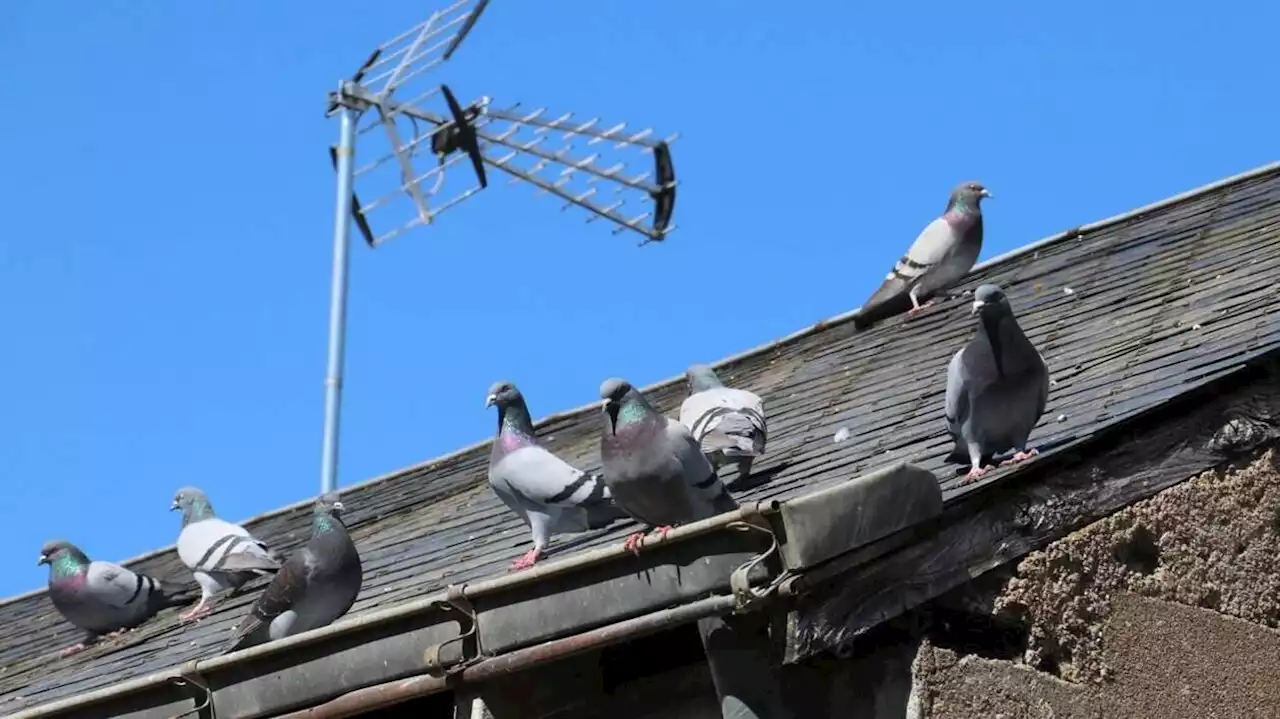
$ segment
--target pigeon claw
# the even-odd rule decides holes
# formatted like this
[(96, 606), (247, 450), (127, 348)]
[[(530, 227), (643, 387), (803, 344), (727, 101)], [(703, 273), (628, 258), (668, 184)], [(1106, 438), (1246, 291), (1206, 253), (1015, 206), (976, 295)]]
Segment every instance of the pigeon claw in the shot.
[(526, 569), (533, 566), (540, 557), (540, 550), (535, 548), (530, 550), (512, 563), (509, 571), (516, 571)]
[(1000, 463), (1000, 466), (1006, 466), (1016, 464), (1032, 458), (1039, 454), (1037, 449), (1029, 449), (1031, 450), (1020, 451), (1016, 452), (1012, 457)]
[(930, 307), (935, 303), (932, 299), (920, 305), (913, 306), (907, 313), (908, 317), (915, 317), (926, 309)]
[(987, 467), (977, 467), (971, 469), (961, 481), (960, 484), (966, 484), (977, 480), (987, 474), (991, 469)]
[(640, 550), (644, 543), (645, 532), (638, 532), (632, 534), (627, 537), (623, 545), (625, 549), (633, 553), (634, 555), (639, 556)]
[(212, 613), (212, 607), (201, 605), (197, 605), (196, 607), (179, 615), (179, 619), (180, 623), (185, 624), (191, 623), (203, 618)]
[(87, 649), (87, 644), (83, 642), (64, 648), (59, 654), (64, 657), (72, 655)]

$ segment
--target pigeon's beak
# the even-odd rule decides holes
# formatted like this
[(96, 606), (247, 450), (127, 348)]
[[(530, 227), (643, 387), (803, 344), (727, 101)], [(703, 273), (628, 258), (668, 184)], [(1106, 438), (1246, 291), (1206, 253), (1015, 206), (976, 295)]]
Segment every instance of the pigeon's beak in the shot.
[(976, 315), (985, 304), (982, 300), (975, 300), (972, 305), (971, 312), (971, 316)]
[(49, 559), (45, 554), (41, 554), (38, 561), (37, 566), (43, 565), (49, 563)]
[(496, 403), (497, 399), (496, 395), (492, 394), (487, 396), (485, 404), (485, 408), (488, 408), (492, 406)]
[(171, 503), (170, 511), (174, 511), (180, 509), (179, 504), (176, 499)]
[(979, 194), (983, 198), (989, 199), (993, 197), (989, 190), (984, 188)]
[(335, 501), (332, 506), (333, 510), (337, 512), (341, 512), (344, 510), (344, 506), (341, 501)]

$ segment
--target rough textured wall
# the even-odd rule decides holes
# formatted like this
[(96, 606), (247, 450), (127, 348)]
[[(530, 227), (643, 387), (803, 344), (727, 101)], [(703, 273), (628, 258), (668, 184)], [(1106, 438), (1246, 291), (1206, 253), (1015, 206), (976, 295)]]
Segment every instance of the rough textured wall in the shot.
[(1011, 577), (983, 601), (1001, 618), (1021, 621), (1029, 632), (1023, 661), (983, 658), (923, 642), (913, 664), (912, 719), (1131, 717), (1137, 719), (1280, 717), (1280, 591), (1280, 454), (1270, 449), (1245, 466), (1205, 473), (1081, 530), (1023, 559)]
[(1015, 662), (960, 655), (925, 642), (916, 656), (913, 672), (915, 679), (915, 719), (1117, 719), (1232, 719), (1280, 717), (1280, 676), (1274, 668), (1280, 663), (1280, 632), (1202, 609), (1121, 593), (1111, 597), (1111, 615), (1101, 628), (1101, 659), (1111, 670), (1108, 681), (1085, 684), (1070, 683)]
[(1030, 624), (1028, 663), (1039, 668), (1055, 668), (1063, 679), (1079, 682), (1106, 680), (1110, 670), (1102, 660), (1102, 632), (1117, 590), (1201, 607), (1270, 627), (1280, 626), (1280, 454), (1273, 448), (1242, 468), (1207, 472), (1085, 528), (1025, 558), (995, 602), (996, 610)]

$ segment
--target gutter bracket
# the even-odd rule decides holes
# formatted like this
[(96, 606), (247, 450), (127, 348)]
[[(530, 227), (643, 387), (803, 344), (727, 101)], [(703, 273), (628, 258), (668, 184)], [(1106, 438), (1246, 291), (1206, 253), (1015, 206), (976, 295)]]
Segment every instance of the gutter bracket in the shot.
[(776, 534), (758, 504), (743, 509), (743, 519), (726, 525), (727, 529), (738, 531), (763, 533), (769, 537), (770, 547), (764, 552), (757, 555), (733, 571), (729, 578), (730, 589), (736, 600), (735, 614), (754, 611), (775, 593), (785, 577), (785, 573), (771, 579), (767, 585), (761, 588), (752, 588), (750, 581), (750, 573), (757, 567), (779, 552), (779, 544)]
[(216, 709), (213, 703), (213, 694), (207, 682), (200, 673), (198, 666), (200, 660), (196, 659), (184, 664), (177, 675), (169, 678), (170, 682), (179, 687), (191, 687), (197, 690), (192, 692), (192, 699), (198, 703), (194, 708), (186, 712), (174, 715), (168, 719), (181, 719), (188, 716), (197, 715), (204, 719), (216, 719)]
[[(464, 628), (463, 632), (458, 636), (427, 648), (422, 655), (426, 674), (437, 677), (449, 676), (461, 671), (480, 659), (477, 638), (478, 627), (476, 610), (470, 600), (465, 597), (465, 585), (451, 585), (447, 588), (445, 601), (435, 603), (436, 607), (446, 611), (457, 612), (465, 616), (458, 621)], [(446, 667), (441, 657), (441, 653), (444, 647), (454, 643), (462, 643), (462, 660)]]

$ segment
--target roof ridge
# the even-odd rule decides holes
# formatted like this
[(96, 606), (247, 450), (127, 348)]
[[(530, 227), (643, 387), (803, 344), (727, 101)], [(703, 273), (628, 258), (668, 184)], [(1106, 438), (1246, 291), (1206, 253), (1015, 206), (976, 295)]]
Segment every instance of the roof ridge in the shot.
[[(1280, 160), (1263, 165), (1199, 186), (1131, 210), (1060, 232), (1016, 248), (975, 265), (970, 273), (1003, 264), (1052, 244), (1129, 220), (1229, 186), (1280, 172)], [(850, 321), (860, 311), (858, 307), (819, 321), (789, 334), (728, 356), (710, 364), (716, 369), (777, 348)], [(344, 493), (417, 472), (457, 459), (492, 444), (491, 436), (447, 453), (340, 488), (340, 492)], [(310, 497), (242, 520), (240, 524), (258, 523), (312, 505), (314, 497)], [(537, 428), (581, 414), (598, 406), (595, 401), (580, 406), (546, 415), (535, 422)], [(175, 543), (116, 562), (128, 566), (177, 550)], [(45, 586), (0, 600), (0, 608), (48, 592)], [(646, 393), (662, 390), (682, 380), (683, 373), (648, 384), (640, 390)]]

